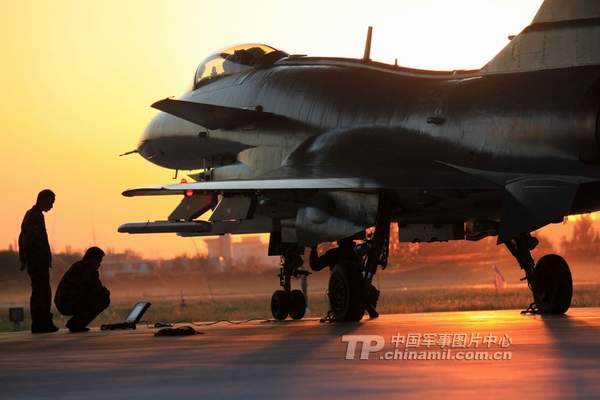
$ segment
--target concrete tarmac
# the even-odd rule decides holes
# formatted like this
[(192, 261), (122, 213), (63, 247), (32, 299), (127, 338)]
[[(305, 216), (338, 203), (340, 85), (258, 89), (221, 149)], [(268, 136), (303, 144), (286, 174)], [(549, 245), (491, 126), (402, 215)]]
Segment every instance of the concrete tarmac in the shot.
[(570, 309), (566, 316), (543, 317), (522, 315), (516, 310), (387, 315), (353, 324), (330, 324), (312, 320), (277, 322), (252, 322), (236, 325), (223, 323), (211, 326), (194, 326), (204, 334), (184, 337), (153, 337), (155, 330), (141, 327), (134, 331), (93, 331), (80, 334), (59, 333), (34, 335), (24, 332), (0, 334), (0, 399), (203, 399), (220, 398), (259, 399), (285, 399), (410, 398), (414, 399), (449, 398), (471, 399), (490, 398), (515, 399), (600, 398), (600, 308)]

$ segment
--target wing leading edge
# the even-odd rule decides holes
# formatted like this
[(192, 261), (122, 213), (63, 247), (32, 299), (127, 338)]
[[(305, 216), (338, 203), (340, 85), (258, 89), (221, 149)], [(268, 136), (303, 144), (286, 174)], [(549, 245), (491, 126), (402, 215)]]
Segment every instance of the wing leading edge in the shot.
[(308, 179), (279, 179), (245, 180), (219, 181), (184, 183), (168, 185), (151, 186), (126, 190), (122, 194), (127, 197), (144, 196), (169, 195), (182, 195), (191, 190), (200, 192), (205, 191), (239, 192), (273, 190), (316, 190), (320, 189), (335, 190), (350, 190), (373, 189), (379, 189), (382, 187), (375, 182), (359, 178), (310, 178)]

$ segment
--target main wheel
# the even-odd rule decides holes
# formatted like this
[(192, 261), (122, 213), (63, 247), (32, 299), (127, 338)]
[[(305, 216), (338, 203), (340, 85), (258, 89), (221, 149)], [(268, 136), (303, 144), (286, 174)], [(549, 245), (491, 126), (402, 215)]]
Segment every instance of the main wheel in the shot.
[(271, 309), (273, 317), (277, 320), (282, 320), (286, 319), (289, 313), (290, 307), (290, 294), (283, 290), (278, 290), (273, 293), (271, 300)]
[(306, 310), (306, 300), (304, 295), (302, 291), (296, 289), (291, 291), (290, 298), (290, 303), (289, 314), (292, 319), (297, 320), (301, 319), (304, 317)]
[(363, 277), (357, 265), (347, 264), (337, 264), (333, 270), (329, 281), (328, 294), (331, 310), (336, 321), (360, 321), (364, 315), (365, 309), (365, 286)]
[(551, 254), (543, 257), (537, 262), (534, 272), (534, 299), (537, 306), (542, 314), (562, 314), (566, 312), (570, 306), (573, 292), (571, 272), (567, 263), (560, 255)]

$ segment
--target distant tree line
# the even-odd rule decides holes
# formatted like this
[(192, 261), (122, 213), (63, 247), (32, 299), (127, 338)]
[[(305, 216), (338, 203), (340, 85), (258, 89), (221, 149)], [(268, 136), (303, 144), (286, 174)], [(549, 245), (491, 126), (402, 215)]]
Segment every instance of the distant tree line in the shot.
[(591, 262), (600, 262), (600, 232), (596, 231), (592, 218), (585, 216), (578, 220), (575, 224), (573, 232), (570, 238), (564, 237), (561, 242), (561, 247), (563, 251), (563, 255), (567, 258), (585, 260)]
[[(0, 281), (5, 282), (23, 283), (28, 284), (29, 280), (26, 271), (20, 271), (20, 264), (18, 252), (13, 250), (4, 250), (0, 252)], [(58, 253), (53, 254), (53, 260), (52, 264), (53, 268), (53, 273), (51, 276), (55, 279), (59, 279), (73, 263), (81, 258), (81, 254), (76, 252)]]
[[(444, 243), (422, 244), (399, 243), (397, 239), (397, 226), (393, 223), (390, 244), (390, 265), (393, 269), (413, 266), (419, 264), (449, 264), (470, 266), (500, 264), (514, 264), (513, 258), (504, 247), (496, 245), (496, 238), (487, 238), (477, 242), (453, 241)], [(573, 232), (569, 238), (565, 237), (560, 241), (558, 248), (554, 248), (549, 240), (540, 235), (535, 235), (541, 242), (534, 252), (534, 256), (556, 252), (568, 259), (583, 260), (591, 262), (600, 262), (600, 233), (595, 227), (591, 217), (583, 217), (574, 223)], [(213, 260), (199, 255), (193, 256), (182, 255), (161, 262), (151, 261), (155, 275), (168, 274), (175, 272), (191, 272), (200, 269), (204, 272), (208, 273), (217, 271)], [(0, 279), (2, 283), (28, 284), (27, 274), (20, 270), (18, 254), (14, 249), (0, 251)], [(63, 252), (53, 254), (53, 280), (59, 279), (72, 263), (82, 258), (79, 252)], [(227, 266), (225, 272), (235, 272), (258, 273), (272, 271), (273, 267), (261, 265), (258, 257), (250, 257), (245, 260)], [(143, 259), (140, 255), (132, 251), (127, 251), (122, 254), (125, 259)], [(332, 247), (328, 244), (325, 248)]]

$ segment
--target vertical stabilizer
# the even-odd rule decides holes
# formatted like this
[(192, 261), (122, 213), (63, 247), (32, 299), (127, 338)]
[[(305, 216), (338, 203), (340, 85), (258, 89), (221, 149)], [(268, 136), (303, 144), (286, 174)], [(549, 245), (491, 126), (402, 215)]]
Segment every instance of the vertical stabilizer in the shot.
[(532, 23), (519, 34), (491, 61), (483, 68), (482, 73), (506, 73), (574, 67), (592, 65), (600, 65), (600, 0), (545, 0)]

